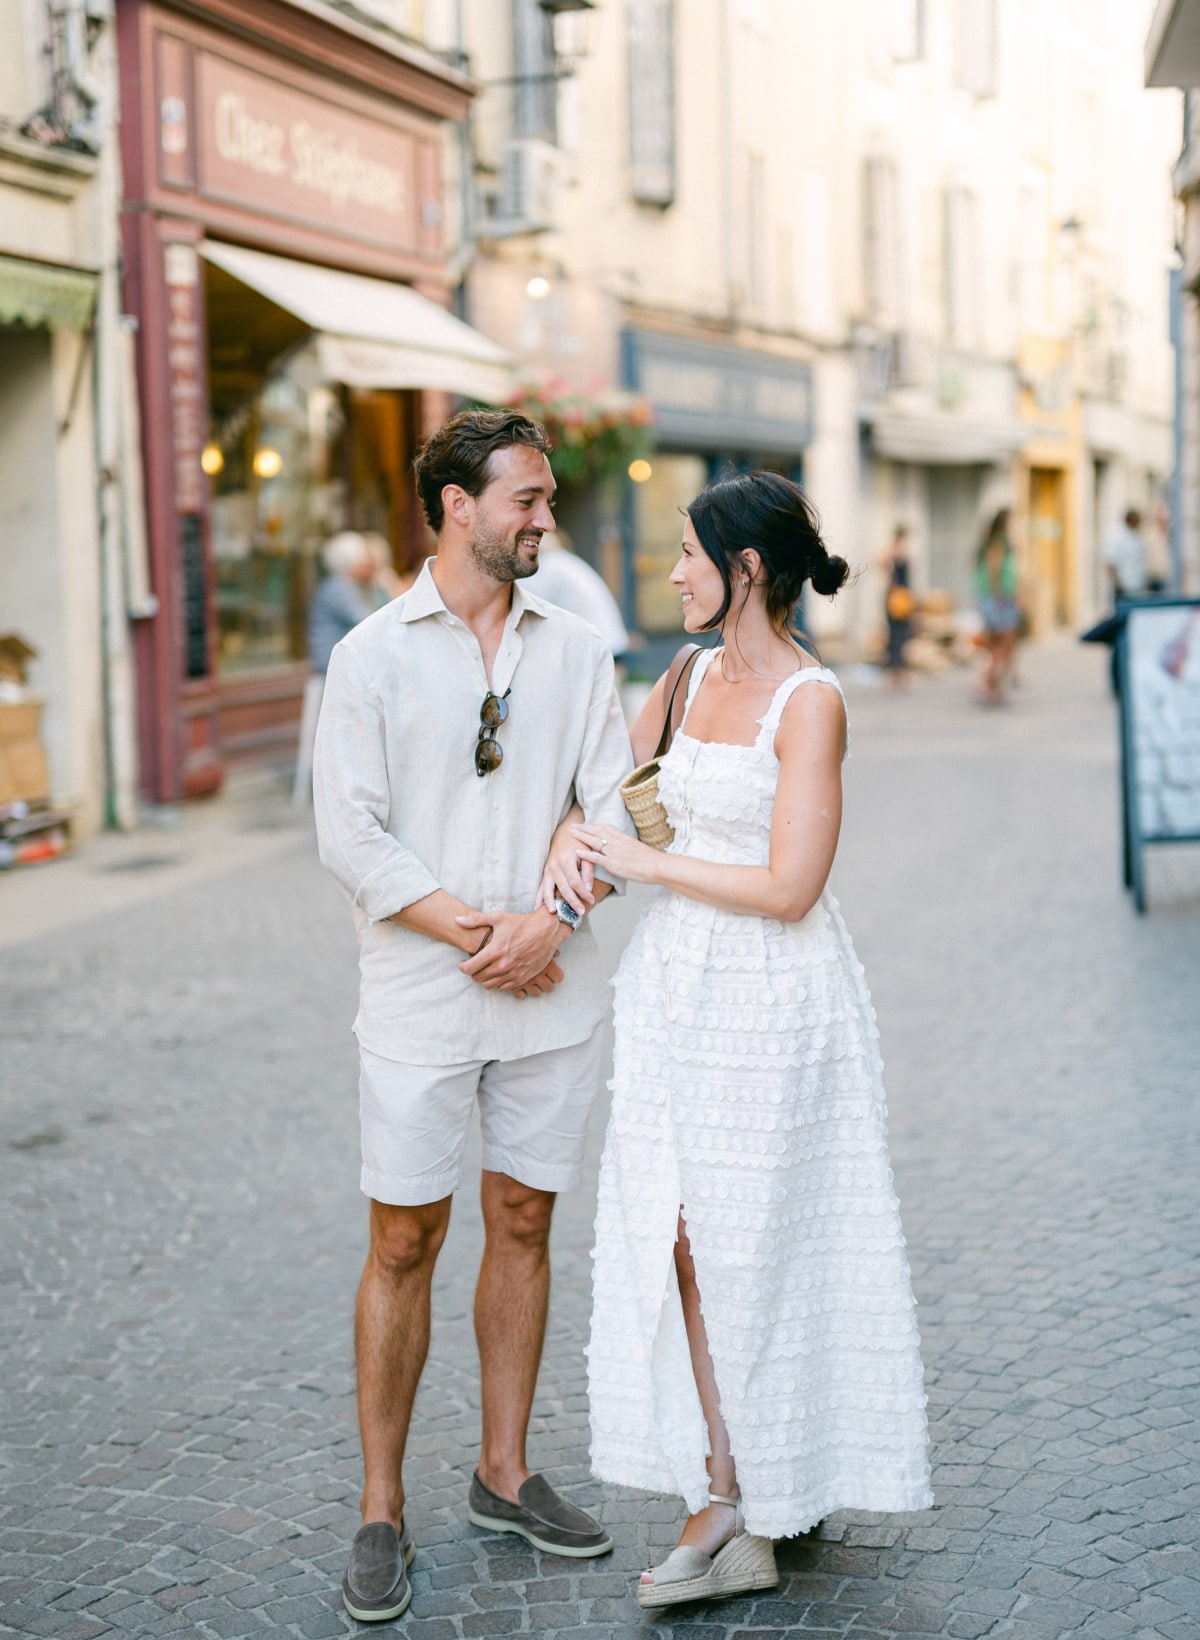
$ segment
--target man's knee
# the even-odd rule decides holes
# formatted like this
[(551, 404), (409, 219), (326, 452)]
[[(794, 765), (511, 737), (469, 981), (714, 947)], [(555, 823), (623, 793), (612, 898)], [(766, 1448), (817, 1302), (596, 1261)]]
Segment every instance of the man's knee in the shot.
[(445, 1238), (450, 1218), (450, 1203), (448, 1199), (417, 1207), (396, 1206), (372, 1201), (370, 1216), (370, 1256), (391, 1276), (401, 1276), (426, 1267), (432, 1269)]
[(489, 1240), (509, 1242), (533, 1251), (545, 1250), (548, 1244), (555, 1198), (554, 1193), (533, 1189), (503, 1174), (485, 1173), (482, 1194), (482, 1201), (485, 1230)]

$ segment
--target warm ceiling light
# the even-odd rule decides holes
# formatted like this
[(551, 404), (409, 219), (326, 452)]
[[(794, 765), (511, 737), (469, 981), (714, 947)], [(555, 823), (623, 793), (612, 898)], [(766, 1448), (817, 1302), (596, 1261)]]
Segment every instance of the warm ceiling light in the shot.
[(215, 476), (223, 470), (224, 464), (224, 457), (220, 447), (215, 443), (211, 442), (204, 447), (200, 457), (200, 464), (206, 475)]
[(264, 446), (257, 451), (253, 459), (253, 467), (256, 474), (260, 477), (266, 479), (274, 478), (281, 472), (283, 465), (283, 459), (278, 450), (268, 446)]
[(528, 281), (526, 287), (526, 295), (537, 302), (547, 298), (551, 291), (551, 281), (543, 275), (534, 275)]
[(636, 483), (645, 483), (651, 478), (653, 470), (651, 463), (647, 460), (638, 458), (630, 463), (627, 470), (629, 478)]

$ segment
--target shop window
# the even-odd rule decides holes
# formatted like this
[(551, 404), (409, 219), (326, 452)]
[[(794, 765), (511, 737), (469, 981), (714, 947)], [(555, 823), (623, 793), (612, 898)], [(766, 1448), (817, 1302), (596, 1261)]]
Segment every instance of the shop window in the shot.
[(319, 550), (330, 535), (343, 528), (378, 533), (388, 542), (394, 567), (402, 571), (415, 565), (425, 542), (409, 472), (415, 435), (414, 394), (394, 392), (351, 392), (322, 378), (310, 332), (292, 316), (211, 265), (206, 269), (209, 354), (210, 426), (203, 461), (210, 483), (210, 538), (216, 590), (218, 672), (225, 676), (267, 667), (305, 663), (308, 604), (321, 574)]
[(634, 560), (637, 627), (646, 634), (673, 632), (682, 629), (682, 613), (679, 594), (667, 579), (679, 555), (686, 506), (706, 484), (709, 474), (708, 462), (701, 456), (659, 453), (653, 457), (650, 478), (634, 487), (636, 551)]

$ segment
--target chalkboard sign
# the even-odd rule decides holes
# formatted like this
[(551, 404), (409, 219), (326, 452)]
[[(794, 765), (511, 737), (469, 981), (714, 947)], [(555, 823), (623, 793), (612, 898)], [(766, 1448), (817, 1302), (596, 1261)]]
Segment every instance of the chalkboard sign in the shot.
[(180, 531), (182, 568), (185, 677), (189, 680), (208, 676), (207, 613), (207, 590), (201, 519), (197, 513), (186, 513), (180, 516)]
[(1117, 668), (1121, 696), (1125, 877), (1139, 911), (1145, 911), (1143, 845), (1200, 840), (1200, 599), (1124, 603), (1118, 611)]

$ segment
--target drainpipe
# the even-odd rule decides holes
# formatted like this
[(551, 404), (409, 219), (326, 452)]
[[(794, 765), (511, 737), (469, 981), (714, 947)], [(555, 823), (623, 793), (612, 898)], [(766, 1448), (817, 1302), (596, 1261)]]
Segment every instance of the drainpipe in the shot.
[(730, 0), (721, 0), (720, 25), (719, 101), (721, 130), (721, 228), (724, 288), (727, 322), (733, 327), (737, 319), (735, 244), (736, 240), (735, 197), (735, 162), (733, 122), (733, 76), (732, 72), (733, 36), (731, 25)]
[(1185, 397), (1184, 384), (1184, 296), (1182, 267), (1173, 267), (1169, 274), (1169, 332), (1174, 355), (1173, 464), (1169, 495), (1170, 591), (1177, 596), (1181, 595), (1183, 587), (1183, 487)]
[[(476, 253), (475, 238), (474, 164), (471, 134), (471, 112), (469, 108), (465, 117), (456, 123), (456, 137), (460, 182), (460, 204), (459, 245), (449, 269), (449, 281), (455, 292), (455, 306), (460, 317), (469, 320), (466, 284), (466, 277)], [(454, 24), (453, 58), (455, 67), (465, 72), (468, 68), (469, 59), (465, 46), (465, 29), (463, 0), (454, 0), (453, 14)]]
[(130, 629), (130, 613), (146, 615), (151, 608), (144, 559), (144, 539), (131, 539), (130, 520), (142, 504), (140, 463), (134, 461), (125, 436), (126, 419), (136, 408), (123, 406), (123, 395), (132, 390), (132, 373), (126, 369), (126, 338), (120, 323), (120, 229), (121, 170), (117, 144), (115, 31), (108, 23), (92, 51), (95, 70), (102, 89), (96, 116), (100, 137), (99, 161), (94, 190), (98, 275), (92, 384), (98, 551), (100, 578), (100, 683), (105, 771), (104, 815), (107, 828), (129, 829), (137, 824), (136, 679)]

